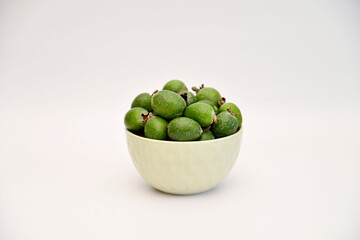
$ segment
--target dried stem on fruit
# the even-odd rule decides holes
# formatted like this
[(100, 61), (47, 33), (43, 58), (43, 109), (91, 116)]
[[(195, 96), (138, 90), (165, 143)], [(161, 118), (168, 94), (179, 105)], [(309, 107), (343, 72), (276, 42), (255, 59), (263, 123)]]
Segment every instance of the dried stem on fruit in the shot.
[(180, 95), (185, 101), (186, 103), (188, 100), (188, 93), (184, 92), (186, 93), (184, 93)]
[(152, 94), (151, 97), (153, 97), (158, 91), (159, 90), (155, 90)]
[(224, 104), (226, 101), (226, 100), (223, 96), (222, 99), (218, 101), (218, 105), (220, 106)]
[(231, 107), (230, 107), (228, 108), (227, 109), (227, 110), (230, 114), (234, 116), (238, 116), (240, 114), (238, 113), (234, 114), (231, 110)]
[(196, 86), (192, 87), (192, 90), (196, 92), (197, 94), (199, 90), (203, 88), (204, 88), (204, 84), (203, 84), (199, 87), (201, 88), (194, 87)]
[(179, 94), (185, 90), (186, 88), (186, 86), (184, 86), (179, 92), (178, 90), (178, 94)]
[(142, 122), (145, 123), (151, 118), (155, 116), (152, 114), (154, 113), (150, 112), (147, 114), (141, 114), (142, 118), (143, 118)]
[(214, 114), (213, 121), (216, 125), (217, 123), (217, 118), (216, 114)]

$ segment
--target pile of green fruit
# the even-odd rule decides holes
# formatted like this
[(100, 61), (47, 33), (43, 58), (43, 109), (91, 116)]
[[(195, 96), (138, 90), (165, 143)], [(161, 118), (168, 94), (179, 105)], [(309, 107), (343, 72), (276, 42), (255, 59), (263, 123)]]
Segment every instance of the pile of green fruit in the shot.
[(161, 91), (156, 91), (151, 95), (148, 93), (141, 93), (134, 99), (131, 105), (131, 109), (126, 113), (124, 121), (127, 129), (134, 133), (151, 139), (166, 140), (183, 141), (208, 140), (225, 137), (235, 133), (240, 129), (242, 122), (242, 116), (238, 107), (233, 103), (226, 103), (226, 101), (215, 88), (200, 86), (200, 88), (193, 87), (192, 89), (196, 94), (190, 92), (182, 81), (178, 80), (172, 80), (167, 82)]

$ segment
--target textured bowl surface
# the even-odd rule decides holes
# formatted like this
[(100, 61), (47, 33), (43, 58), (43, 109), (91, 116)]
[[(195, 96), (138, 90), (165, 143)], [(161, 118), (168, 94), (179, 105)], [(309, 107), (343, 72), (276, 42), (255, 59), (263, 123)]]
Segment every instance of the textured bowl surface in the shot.
[(138, 136), (126, 130), (128, 149), (134, 164), (136, 168), (143, 178), (153, 187), (161, 191), (173, 194), (181, 194), (179, 195), (193, 194), (205, 191), (214, 187), (227, 176), (237, 159), (241, 143), (243, 127), (238, 132), (230, 136), (218, 139), (206, 141), (177, 142), (173, 141), (154, 140)]

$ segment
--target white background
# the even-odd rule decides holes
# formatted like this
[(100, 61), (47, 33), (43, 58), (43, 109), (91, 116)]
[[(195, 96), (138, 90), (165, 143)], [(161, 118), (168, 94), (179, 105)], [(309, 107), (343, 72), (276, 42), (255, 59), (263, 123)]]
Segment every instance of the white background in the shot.
[[(0, 0), (0, 240), (143, 239), (259, 239), (360, 240), (360, 3), (356, 0), (312, 1), (198, 1), (93, 1)], [(128, 154), (124, 132), (123, 118), (136, 94), (161, 89), (165, 82), (173, 78), (181, 79), (189, 86), (204, 84), (218, 88), (222, 94), (241, 108), (244, 119), (244, 136), (239, 158), (228, 178), (213, 190), (193, 196), (174, 196), (161, 193), (148, 186), (137, 173)]]

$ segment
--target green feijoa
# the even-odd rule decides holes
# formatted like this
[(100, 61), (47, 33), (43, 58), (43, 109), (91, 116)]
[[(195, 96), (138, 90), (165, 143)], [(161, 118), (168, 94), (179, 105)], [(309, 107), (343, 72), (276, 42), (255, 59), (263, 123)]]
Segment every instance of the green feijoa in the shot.
[(200, 125), (195, 121), (189, 118), (185, 117), (180, 117), (173, 119), (168, 125), (168, 132), (167, 132), (170, 139), (177, 141), (190, 141), (197, 140), (201, 135), (203, 131)]
[(136, 96), (131, 105), (131, 108), (138, 107), (144, 108), (145, 109), (150, 112), (152, 111), (151, 102), (151, 95), (148, 93), (142, 93), (137, 96)]
[(215, 139), (215, 138), (211, 131), (206, 129), (205, 129), (200, 137), (199, 141), (203, 141)]
[(233, 134), (237, 131), (239, 125), (238, 122), (237, 118), (230, 113), (226, 111), (222, 112), (217, 115), (217, 123), (213, 123), (211, 127), (211, 130), (215, 137), (218, 138), (224, 137)]
[(233, 113), (238, 120), (239, 126), (240, 128), (242, 124), (242, 115), (240, 109), (233, 103), (224, 103), (224, 104), (220, 106), (219, 111), (221, 112), (228, 111), (228, 109)]
[(192, 119), (198, 122), (202, 127), (206, 127), (211, 125), (212, 124), (214, 119), (215, 113), (212, 107), (209, 105), (205, 103), (194, 103), (186, 108), (184, 114), (184, 116)]
[(186, 86), (182, 81), (178, 80), (172, 80), (168, 82), (164, 85), (163, 90), (169, 90), (177, 93), (181, 93), (180, 92), (188, 90)]
[(202, 85), (199, 89), (195, 87), (191, 88), (195, 91), (196, 91), (196, 96), (199, 101), (202, 100), (208, 100), (212, 102), (213, 104), (217, 106), (218, 105), (218, 101), (222, 99), (221, 95), (216, 89), (209, 87), (204, 87), (204, 85)]
[(127, 129), (133, 132), (141, 132), (144, 128), (143, 115), (149, 114), (148, 113), (148, 111), (146, 109), (138, 107), (137, 107), (130, 109), (126, 114), (124, 120), (125, 125)]
[(164, 119), (160, 117), (156, 116), (152, 117), (145, 123), (144, 131), (145, 137), (153, 139), (163, 140), (167, 139), (167, 129), (168, 122)]
[(192, 104), (196, 102), (197, 102), (197, 98), (196, 97), (192, 92), (188, 91), (183, 91), (179, 93), (180, 95), (185, 101), (187, 105), (187, 106)]
[(154, 112), (158, 115), (166, 119), (174, 119), (174, 118), (182, 116), (184, 110), (186, 106), (186, 103), (184, 99), (178, 94), (174, 92), (167, 90), (162, 90), (153, 95), (151, 100), (151, 104)]
[(217, 105), (213, 104), (211, 101), (207, 100), (201, 100), (197, 102), (200, 103), (205, 103), (211, 106), (214, 110), (215, 114), (218, 114), (219, 113), (219, 109), (218, 109)]

